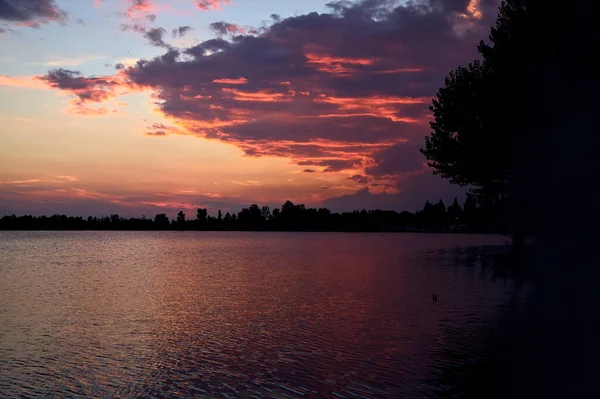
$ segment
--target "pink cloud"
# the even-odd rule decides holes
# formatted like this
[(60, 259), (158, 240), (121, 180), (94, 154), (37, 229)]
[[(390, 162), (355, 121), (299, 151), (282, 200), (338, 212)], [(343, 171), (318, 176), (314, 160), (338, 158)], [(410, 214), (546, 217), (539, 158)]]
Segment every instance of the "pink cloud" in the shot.
[(14, 87), (32, 89), (47, 89), (48, 87), (45, 83), (41, 82), (37, 77), (33, 76), (23, 76), (11, 77), (4, 75), (0, 75), (0, 86)]
[[(444, 3), (426, 9), (410, 2), (392, 8), (387, 2), (360, 2), (355, 3), (332, 3), (332, 13), (302, 15), (277, 20), (259, 35), (236, 35), (227, 40), (222, 37), (208, 40), (190, 48), (180, 49), (169, 48), (163, 55), (150, 60), (143, 60), (111, 77), (85, 77), (74, 71), (56, 70), (40, 78), (52, 87), (70, 92), (82, 104), (100, 103), (112, 99), (122, 90), (153, 90), (159, 113), (179, 128), (172, 130), (166, 124), (149, 128), (146, 135), (188, 134), (237, 145), (249, 156), (286, 156), (298, 165), (315, 167), (324, 172), (348, 172), (355, 184), (374, 178), (383, 184), (423, 169), (422, 157), (418, 150), (428, 129), (429, 114), (428, 105), (449, 70), (475, 57), (479, 34), (455, 32), (455, 17), (463, 13), (472, 13), (474, 23), (487, 27), (494, 16), (473, 4)], [(200, 9), (214, 9), (220, 2), (201, 2)], [(151, 1), (138, 7), (151, 7)], [(481, 12), (481, 18), (475, 16), (475, 9)], [(224, 25), (224, 33), (232, 31)]]
[(192, 0), (195, 6), (199, 9), (204, 11), (213, 10), (219, 10), (221, 9), (221, 5), (230, 5), (232, 1), (228, 0)]

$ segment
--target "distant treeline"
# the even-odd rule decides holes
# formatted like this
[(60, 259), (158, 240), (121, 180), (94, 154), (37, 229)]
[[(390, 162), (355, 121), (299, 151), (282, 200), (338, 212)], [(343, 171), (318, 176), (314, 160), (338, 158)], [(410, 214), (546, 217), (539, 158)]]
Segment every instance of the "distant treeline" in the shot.
[(347, 231), (366, 232), (389, 231), (465, 232), (494, 233), (501, 233), (502, 229), (497, 222), (499, 218), (469, 194), (462, 208), (456, 199), (448, 208), (441, 199), (436, 205), (427, 201), (422, 210), (415, 213), (377, 210), (367, 210), (339, 213), (333, 213), (325, 208), (307, 208), (302, 204), (296, 205), (288, 201), (279, 208), (271, 209), (267, 206), (260, 207), (255, 204), (243, 209), (238, 214), (218, 212), (217, 217), (209, 216), (206, 209), (198, 209), (196, 215), (190, 217), (181, 210), (173, 221), (164, 213), (158, 214), (153, 218), (123, 218), (116, 214), (105, 217), (69, 217), (64, 215), (42, 216), (4, 216), (0, 221), (0, 230), (142, 230), (251, 231)]

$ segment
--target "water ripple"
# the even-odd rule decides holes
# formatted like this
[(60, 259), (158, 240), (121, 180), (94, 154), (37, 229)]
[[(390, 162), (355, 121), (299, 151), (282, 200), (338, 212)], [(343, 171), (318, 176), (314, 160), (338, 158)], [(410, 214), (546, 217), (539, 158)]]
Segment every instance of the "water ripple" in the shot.
[[(513, 311), (516, 302), (525, 301), (527, 291), (508, 282), (497, 283), (481, 278), (480, 253), (498, 250), (503, 238), (487, 236), (384, 234), (177, 233), (138, 233), (0, 232), (0, 397), (143, 398), (201, 397), (206, 398), (430, 398), (465, 394), (457, 383), (465, 368), (487, 361), (491, 339), (497, 334), (500, 312)], [(436, 304), (431, 301), (433, 291), (440, 297)]]

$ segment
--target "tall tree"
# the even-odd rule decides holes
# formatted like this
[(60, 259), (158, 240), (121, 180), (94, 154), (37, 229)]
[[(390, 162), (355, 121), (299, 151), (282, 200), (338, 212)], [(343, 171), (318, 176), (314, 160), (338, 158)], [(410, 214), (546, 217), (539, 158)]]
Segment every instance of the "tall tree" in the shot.
[(271, 211), (269, 206), (264, 206), (261, 208), (261, 212), (263, 219), (268, 220), (272, 219), (271, 218)]
[(471, 193), (467, 193), (466, 199), (463, 207), (462, 218), (462, 222), (468, 229), (472, 229), (476, 226), (477, 222), (478, 211), (477, 206), (477, 202), (474, 195)]
[(453, 202), (448, 208), (447, 213), (448, 217), (448, 221), (451, 225), (455, 226), (459, 224), (462, 212), (462, 209), (459, 203), (457, 198), (455, 197)]
[[(590, 144), (599, 142), (597, 135), (591, 134), (593, 108), (590, 104), (594, 90), (586, 86), (597, 87), (598, 79), (592, 71), (590, 50), (598, 38), (598, 29), (593, 29), (594, 22), (587, 14), (593, 14), (589, 8), (593, 2), (546, 0), (507, 0), (502, 3), (495, 26), (491, 30), (488, 43), (482, 42), (478, 48), (483, 59), (458, 68), (449, 75), (431, 107), (434, 119), (431, 123), (432, 133), (426, 140), (423, 152), (436, 173), (456, 184), (470, 187), (472, 191), (499, 210), (506, 203), (511, 221), (510, 229), (517, 242), (527, 235), (541, 233), (552, 225), (546, 215), (552, 208), (548, 205), (558, 197), (566, 198), (569, 191), (587, 184), (572, 185), (567, 177), (582, 173), (569, 165), (581, 157), (581, 148), (565, 138), (577, 125)], [(599, 175), (597, 165), (588, 161), (594, 153), (586, 146), (586, 172), (593, 168), (595, 178)], [(582, 97), (589, 103), (575, 102)], [(562, 166), (557, 166), (557, 158), (561, 159)]]
[(154, 228), (158, 230), (165, 230), (169, 229), (170, 223), (170, 221), (166, 214), (162, 213), (161, 214), (157, 214), (154, 219)]
[(176, 220), (177, 228), (180, 230), (184, 230), (185, 228), (185, 224), (186, 220), (185, 219), (185, 214), (183, 211), (179, 211), (177, 215), (177, 222)]
[(199, 208), (198, 210), (197, 208), (196, 219), (196, 228), (200, 230), (203, 230), (207, 228), (208, 222), (208, 213), (207, 209), (203, 208)]

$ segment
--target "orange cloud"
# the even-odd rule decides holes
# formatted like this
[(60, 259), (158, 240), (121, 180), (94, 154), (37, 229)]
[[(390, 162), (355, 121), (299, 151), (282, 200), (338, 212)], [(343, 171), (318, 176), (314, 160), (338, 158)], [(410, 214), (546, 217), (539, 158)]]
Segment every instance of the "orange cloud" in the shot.
[(215, 83), (230, 84), (236, 85), (240, 85), (248, 83), (248, 79), (241, 77), (240, 78), (226, 79), (216, 79), (211, 82)]
[(21, 88), (34, 89), (46, 89), (49, 87), (34, 76), (27, 76), (11, 77), (4, 75), (0, 75), (0, 86), (17, 87)]
[[(44, 79), (52, 85), (77, 97), (81, 103), (98, 103), (113, 99), (123, 89), (151, 89), (157, 112), (165, 118), (165, 123), (147, 131), (148, 136), (165, 136), (172, 133), (194, 135), (235, 145), (249, 157), (278, 156), (290, 158), (294, 164), (318, 166), (320, 171), (352, 171), (354, 176), (365, 176), (366, 168), (381, 177), (404, 171), (404, 165), (375, 169), (376, 164), (390, 164), (389, 160), (409, 147), (397, 145), (404, 142), (421, 143), (427, 129), (428, 105), (448, 70), (465, 60), (469, 61), (477, 39), (468, 30), (459, 35), (454, 31), (456, 18), (459, 13), (472, 15), (468, 22), (479, 25), (480, 1), (472, 1), (467, 5), (441, 4), (439, 8), (424, 10), (411, 1), (384, 10), (371, 7), (365, 2), (336, 2), (336, 10), (330, 14), (307, 14), (278, 20), (258, 35), (240, 35), (230, 38), (231, 26), (224, 22), (213, 26), (221, 36), (184, 49), (170, 48), (162, 55), (121, 70), (122, 75), (113, 77), (85, 77), (71, 71), (50, 72)], [(227, 1), (195, 1), (196, 6), (204, 10), (216, 8)], [(365, 18), (352, 18), (356, 15), (369, 16)]]
[(481, 10), (481, 6), (480, 4), (481, 0), (470, 0), (470, 1), (467, 7), (467, 11), (470, 15), (471, 16), (476, 19), (480, 19), (484, 16)]
[(309, 53), (304, 54), (308, 58), (308, 63), (316, 66), (320, 71), (341, 76), (349, 75), (356, 72), (356, 66), (368, 66), (374, 63), (373, 59), (363, 58), (335, 57), (331, 56)]
[(265, 91), (260, 91), (250, 92), (242, 91), (230, 88), (223, 88), (222, 91), (224, 92), (233, 93), (235, 101), (245, 101), (268, 102), (289, 101), (290, 99), (283, 94), (279, 93), (272, 93)]
[(30, 184), (39, 183), (43, 181), (44, 180), (38, 179), (29, 179), (28, 180), (24, 180), (4, 181), (0, 181), (0, 185), (26, 185)]
[(27, 186), (33, 184), (40, 184), (49, 183), (58, 184), (71, 183), (75, 183), (81, 181), (77, 178), (72, 176), (56, 176), (56, 179), (44, 179), (40, 178), (20, 180), (4, 181), (0, 181), (0, 185), (6, 185)]

